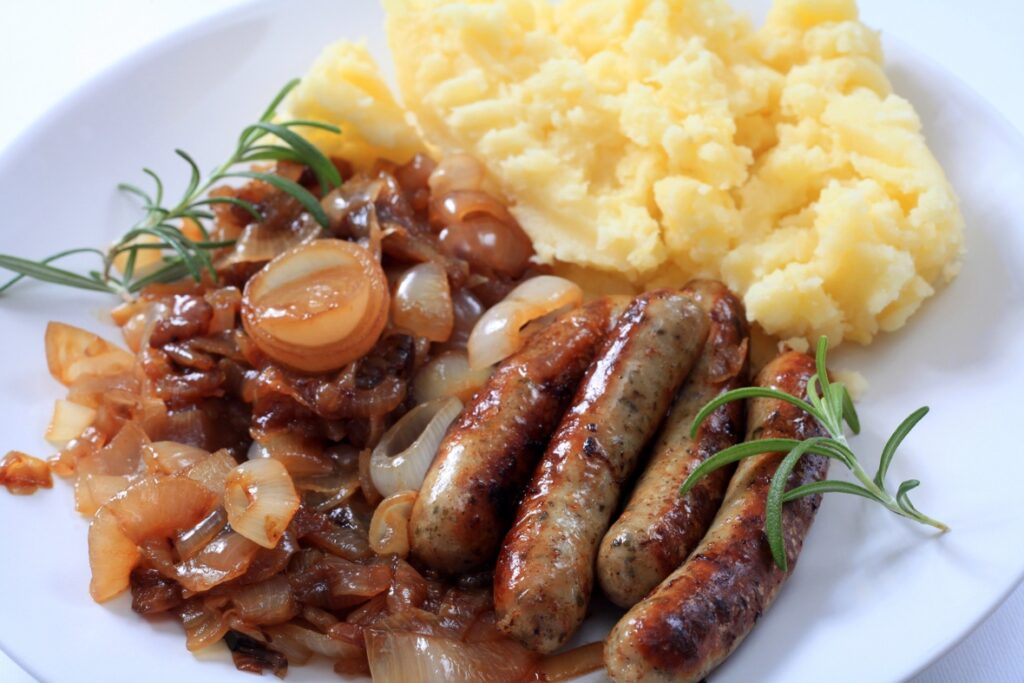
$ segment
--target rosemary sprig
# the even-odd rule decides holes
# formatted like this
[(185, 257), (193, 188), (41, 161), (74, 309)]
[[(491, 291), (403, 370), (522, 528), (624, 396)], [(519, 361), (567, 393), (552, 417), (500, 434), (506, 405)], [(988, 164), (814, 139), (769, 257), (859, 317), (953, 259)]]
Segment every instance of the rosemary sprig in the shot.
[[(69, 249), (37, 261), (0, 253), (0, 267), (17, 274), (0, 286), (0, 295), (22, 279), (29, 278), (86, 290), (115, 293), (128, 298), (152, 283), (175, 281), (187, 276), (199, 282), (205, 273), (215, 282), (217, 278), (211, 256), (212, 251), (234, 245), (232, 240), (211, 240), (206, 223), (215, 216), (207, 209), (216, 204), (232, 205), (248, 211), (257, 221), (262, 219), (259, 209), (250, 202), (234, 197), (206, 196), (213, 184), (231, 178), (243, 178), (263, 181), (294, 197), (313, 218), (326, 228), (328, 219), (315, 195), (296, 183), (276, 174), (236, 168), (240, 165), (264, 161), (293, 161), (309, 166), (324, 194), (341, 184), (340, 174), (330, 160), (294, 130), (303, 127), (339, 132), (337, 127), (317, 121), (297, 120), (274, 122), (278, 107), (287, 94), (299, 84), (296, 78), (284, 86), (273, 99), (257, 122), (243, 129), (232, 155), (203, 179), (196, 161), (182, 149), (174, 151), (190, 168), (190, 178), (181, 198), (172, 206), (164, 205), (164, 183), (154, 171), (144, 167), (143, 172), (152, 179), (153, 193), (147, 192), (137, 185), (122, 183), (117, 188), (141, 198), (145, 213), (141, 220), (105, 251), (92, 248)], [(100, 261), (100, 266), (84, 275), (51, 265), (64, 258), (84, 253), (96, 254)], [(160, 261), (141, 273), (137, 266), (140, 252), (157, 249), (161, 254)], [(201, 239), (192, 239), (174, 222), (189, 220), (198, 228)]]
[[(680, 495), (685, 494), (703, 477), (720, 468), (745, 458), (771, 452), (787, 452), (770, 482), (765, 511), (765, 531), (775, 563), (784, 571), (788, 570), (782, 522), (782, 508), (785, 503), (805, 496), (826, 493), (846, 493), (874, 500), (898, 515), (946, 531), (946, 525), (921, 513), (910, 501), (909, 492), (921, 484), (917, 479), (901, 482), (894, 496), (886, 490), (884, 480), (897, 449), (910, 431), (929, 412), (927, 407), (918, 408), (897, 427), (884, 446), (876, 473), (871, 478), (859, 462), (845, 436), (844, 422), (855, 435), (860, 431), (859, 419), (848, 391), (843, 382), (830, 382), (826, 367), (827, 338), (823, 336), (818, 341), (816, 356), (816, 373), (808, 384), (808, 401), (775, 389), (759, 387), (742, 388), (724, 393), (708, 403), (694, 419), (691, 435), (695, 436), (700, 423), (724, 403), (758, 397), (782, 400), (797, 406), (814, 417), (829, 435), (800, 441), (793, 439), (765, 439), (738, 444), (718, 452), (692, 471), (681, 487)], [(836, 480), (817, 481), (786, 490), (789, 476), (801, 457), (810, 453), (832, 458), (839, 461), (851, 471), (860, 484)]]

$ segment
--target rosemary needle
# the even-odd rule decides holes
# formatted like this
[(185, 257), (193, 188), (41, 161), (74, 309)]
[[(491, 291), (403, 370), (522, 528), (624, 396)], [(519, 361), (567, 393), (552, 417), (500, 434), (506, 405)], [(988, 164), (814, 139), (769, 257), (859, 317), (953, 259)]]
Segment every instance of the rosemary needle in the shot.
[[(214, 217), (207, 209), (216, 204), (226, 204), (242, 208), (258, 220), (262, 218), (256, 205), (236, 197), (211, 197), (206, 194), (214, 184), (229, 178), (245, 178), (263, 181), (294, 197), (315, 220), (326, 228), (328, 220), (316, 197), (300, 185), (279, 175), (236, 168), (241, 164), (265, 161), (293, 161), (311, 168), (324, 195), (342, 182), (339, 173), (330, 160), (294, 130), (303, 127), (339, 132), (337, 127), (322, 122), (306, 120), (275, 121), (278, 105), (299, 82), (297, 78), (284, 86), (273, 99), (257, 122), (244, 128), (230, 157), (204, 178), (195, 160), (183, 150), (174, 151), (189, 166), (190, 178), (181, 198), (172, 206), (165, 206), (165, 186), (158, 174), (147, 168), (142, 170), (153, 182), (152, 194), (133, 184), (121, 183), (118, 188), (141, 199), (145, 213), (141, 220), (108, 249), (80, 248), (66, 250), (37, 261), (0, 253), (0, 267), (16, 274), (0, 286), (0, 295), (22, 279), (29, 278), (80, 289), (120, 294), (128, 298), (150, 284), (175, 281), (188, 276), (200, 282), (204, 274), (217, 281), (211, 255), (212, 251), (233, 245), (233, 240), (211, 240), (205, 223)], [(67, 257), (88, 253), (98, 256), (101, 267), (82, 275), (52, 264)], [(143, 272), (136, 270), (139, 252), (156, 249), (162, 253), (161, 262)], [(201, 239), (191, 239), (174, 222), (189, 220), (199, 229)], [(115, 274), (115, 263), (120, 266), (121, 276)]]
[[(816, 349), (816, 374), (809, 381), (806, 401), (772, 388), (752, 387), (733, 390), (722, 394), (704, 406), (695, 418), (691, 430), (694, 435), (701, 423), (720, 406), (731, 401), (757, 397), (783, 400), (803, 409), (817, 420), (829, 435), (805, 440), (785, 439), (763, 439), (735, 445), (718, 452), (692, 471), (680, 488), (680, 495), (685, 494), (703, 477), (720, 468), (745, 458), (772, 452), (786, 452), (770, 483), (765, 512), (765, 531), (774, 560), (781, 570), (787, 570), (782, 515), (784, 503), (809, 495), (828, 493), (843, 493), (860, 496), (877, 502), (896, 514), (943, 531), (949, 530), (945, 524), (923, 514), (910, 501), (909, 492), (921, 483), (913, 479), (902, 482), (894, 495), (887, 490), (884, 481), (890, 465), (898, 447), (913, 428), (928, 412), (927, 406), (920, 408), (909, 415), (894, 431), (885, 444), (875, 476), (870, 477), (858, 460), (846, 438), (844, 424), (856, 435), (860, 430), (859, 419), (848, 391), (843, 383), (829, 381), (826, 365), (827, 337), (821, 336)], [(836, 480), (817, 481), (787, 490), (789, 476), (799, 460), (804, 454), (814, 454), (836, 459), (850, 470), (859, 484)]]

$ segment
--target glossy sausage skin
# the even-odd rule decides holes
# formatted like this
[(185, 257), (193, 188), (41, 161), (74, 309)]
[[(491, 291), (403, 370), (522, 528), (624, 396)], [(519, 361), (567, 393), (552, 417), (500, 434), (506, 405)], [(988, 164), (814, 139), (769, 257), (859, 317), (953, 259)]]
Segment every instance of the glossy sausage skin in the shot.
[(679, 488), (690, 472), (710, 456), (742, 440), (745, 427), (745, 408), (742, 401), (731, 402), (719, 408), (702, 423), (695, 438), (690, 439), (690, 429), (694, 418), (701, 408), (720, 393), (748, 385), (748, 333), (742, 304), (722, 283), (697, 279), (683, 290), (698, 303), (708, 316), (710, 323), (707, 341), (662, 428), (651, 457), (624, 510), (605, 536), (598, 551), (597, 576), (604, 593), (616, 604), (628, 608), (638, 602), (681, 565), (705, 534), (720, 506), (734, 468), (723, 468), (704, 478), (684, 496), (679, 496)]
[(677, 291), (664, 290), (637, 296), (620, 319), (587, 374), (538, 467), (499, 556), (494, 581), (495, 605), (499, 628), (535, 651), (551, 652), (567, 641), (585, 617), (593, 582), (593, 566), (598, 544), (615, 510), (622, 485), (634, 469), (639, 453), (654, 433), (681, 382), (688, 373), (707, 336), (707, 317), (690, 298)]
[(552, 432), (559, 422), (585, 372), (623, 304), (606, 297), (564, 314), (529, 338), (522, 349), (502, 363), (462, 411), (443, 440), (412, 511), (410, 531), (412, 553), (428, 567), (448, 575), (482, 569), (492, 563), (515, 514), (515, 508)]
[[(724, 503), (708, 533), (686, 562), (642, 601), (629, 610), (610, 633), (605, 647), (605, 662), (609, 674), (616, 682), (653, 681), (697, 682), (721, 662), (741, 643), (765, 610), (769, 608), (788, 575), (774, 564), (763, 530), (765, 503), (770, 480), (784, 455), (780, 453), (770, 453), (741, 460), (730, 483)], [(748, 439), (788, 438), (803, 439), (824, 434), (815, 419), (787, 402), (759, 398), (748, 401)], [(770, 386), (798, 396), (805, 396), (807, 381), (815, 372), (814, 360), (805, 354), (790, 351), (772, 360), (758, 375), (757, 386)], [(782, 513), (788, 563), (791, 572), (821, 500), (818, 494), (787, 503)], [(788, 482), (793, 487), (826, 478), (828, 459), (811, 454), (800, 459)]]

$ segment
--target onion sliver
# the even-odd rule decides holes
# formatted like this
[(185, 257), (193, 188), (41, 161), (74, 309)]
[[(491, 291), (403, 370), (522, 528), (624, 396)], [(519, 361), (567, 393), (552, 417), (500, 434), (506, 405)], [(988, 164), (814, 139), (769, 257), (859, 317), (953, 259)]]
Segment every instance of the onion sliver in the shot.
[(405, 490), (419, 490), (441, 442), (449, 426), (463, 408), (460, 399), (452, 397), (418, 405), (405, 415), (388, 430), (372, 453), (369, 466), (372, 483), (379, 493), (386, 497)]
[(379, 555), (393, 554), (405, 559), (409, 552), (408, 526), (410, 517), (418, 492), (414, 490), (407, 490), (390, 495), (381, 502), (375, 510), (370, 524), (368, 538), (371, 549)]
[(232, 600), (239, 617), (248, 624), (267, 625), (287, 622), (299, 612), (299, 607), (286, 576), (279, 574), (268, 580), (238, 588), (232, 594)]
[(292, 249), (275, 258), (246, 284), (242, 304), (242, 318), (245, 329), (261, 350), (277, 362), (303, 372), (318, 373), (336, 369), (366, 354), (377, 341), (387, 321), (389, 306), (389, 293), (386, 278), (380, 264), (368, 250), (354, 243), (336, 239), (321, 239)]
[(93, 408), (59, 398), (55, 403), (53, 414), (45, 434), (45, 438), (50, 444), (59, 449), (63, 448), (73, 439), (77, 437), (88, 427), (92, 424), (98, 412)]
[(273, 548), (280, 539), (301, 503), (287, 470), (281, 462), (268, 458), (247, 461), (237, 466), (228, 477), (225, 485), (224, 504), (230, 524), (236, 531), (252, 541), (266, 548)]
[(425, 262), (412, 267), (403, 273), (397, 281), (392, 302), (392, 320), (397, 327), (435, 342), (445, 342), (451, 336), (454, 324), (454, 313), (452, 297), (446, 272), (441, 266), (434, 262)]
[(526, 280), (510, 292), (506, 298), (485, 312), (475, 325), (467, 344), (470, 367), (476, 369), (483, 368), (498, 362), (517, 351), (521, 344), (521, 329), (529, 322), (565, 307), (578, 305), (583, 299), (582, 288), (566, 279), (555, 276), (543, 275)]
[(468, 643), (453, 639), (408, 632), (369, 628), (365, 633), (368, 660), (373, 681), (381, 683), (404, 683), (408, 681), (446, 681), (457, 680), (484, 683), (526, 680), (537, 659), (537, 655), (533, 654), (511, 639), (503, 639), (473, 643)]
[(193, 592), (202, 592), (242, 575), (247, 571), (260, 547), (240, 534), (225, 528), (218, 536), (193, 557), (175, 566), (176, 579), (186, 589)]
[(492, 368), (471, 369), (465, 351), (449, 350), (438, 355), (417, 372), (413, 384), (413, 395), (417, 402), (424, 403), (435, 399), (454, 396), (465, 402), (469, 400), (475, 392), (490, 376)]
[(90, 593), (95, 602), (103, 602), (112, 598), (125, 590), (129, 587), (131, 571), (140, 559), (140, 552), (137, 546), (121, 529), (117, 519), (108, 508), (104, 507), (98, 510), (89, 527), (88, 538), (89, 557), (91, 572)]

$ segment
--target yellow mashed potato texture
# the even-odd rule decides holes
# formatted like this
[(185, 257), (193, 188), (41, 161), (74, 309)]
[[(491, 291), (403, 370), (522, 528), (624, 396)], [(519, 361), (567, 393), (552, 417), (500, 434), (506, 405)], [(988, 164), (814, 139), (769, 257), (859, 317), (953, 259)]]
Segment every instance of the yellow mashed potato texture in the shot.
[[(921, 133), (919, 119), (910, 104), (890, 91), (877, 34), (859, 22), (853, 0), (778, 0), (761, 30), (722, 0), (569, 0), (553, 5), (541, 0), (385, 0), (388, 34), (402, 100), (425, 144), (436, 154), (466, 150), (483, 160), (544, 261), (570, 265), (567, 272), (590, 279), (594, 270), (619, 274), (635, 286), (681, 285), (694, 276), (718, 277), (743, 296), (750, 319), (780, 338), (829, 338), (867, 343), (881, 330), (898, 329), (938, 285), (956, 275), (962, 246), (963, 221), (953, 192)], [(355, 53), (351, 65), (338, 57), (351, 47), (334, 47), (314, 69), (315, 78), (298, 95), (311, 106), (299, 112), (355, 124), (357, 152), (401, 156), (416, 147), (400, 112), (365, 53)], [(351, 104), (352, 93), (363, 96), (363, 108)], [(611, 290), (606, 275), (593, 279)]]

